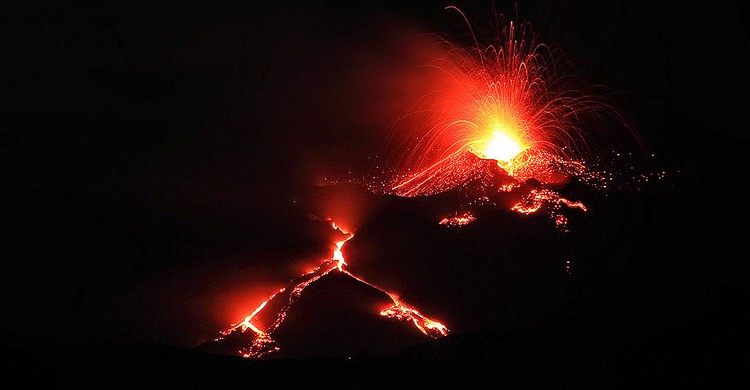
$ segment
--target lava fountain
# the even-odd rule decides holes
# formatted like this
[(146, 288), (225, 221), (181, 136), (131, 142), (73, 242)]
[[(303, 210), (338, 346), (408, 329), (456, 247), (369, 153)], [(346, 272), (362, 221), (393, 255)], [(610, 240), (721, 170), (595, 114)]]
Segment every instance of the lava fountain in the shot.
[[(562, 50), (540, 42), (528, 23), (519, 25), (511, 21), (502, 30), (495, 45), (481, 47), (474, 36), (475, 47), (469, 50), (445, 43), (449, 48), (444, 55), (426, 64), (425, 69), (438, 72), (431, 90), (397, 126), (393, 138), (403, 153), (391, 157), (392, 170), (388, 179), (377, 178), (381, 192), (407, 197), (432, 195), (458, 187), (477, 177), (479, 170), (486, 170), (487, 164), (476, 160), (491, 160), (509, 180), (496, 191), (507, 192), (519, 188), (531, 178), (538, 185), (510, 210), (525, 212), (542, 207), (525, 208), (524, 204), (549, 203), (557, 205), (569, 205), (577, 203), (559, 199), (553, 190), (561, 188), (573, 177), (583, 180), (598, 175), (587, 169), (583, 159), (588, 153), (588, 139), (594, 136), (591, 126), (583, 126), (595, 118), (608, 117), (628, 128), (624, 119), (605, 98), (589, 93), (572, 71), (567, 73)], [(448, 7), (464, 16), (456, 7)]]

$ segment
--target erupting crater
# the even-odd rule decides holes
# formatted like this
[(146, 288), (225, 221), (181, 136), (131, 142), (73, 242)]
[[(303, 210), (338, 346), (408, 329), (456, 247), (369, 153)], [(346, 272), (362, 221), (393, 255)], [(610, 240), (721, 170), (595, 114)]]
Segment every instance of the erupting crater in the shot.
[[(608, 99), (591, 91), (570, 69), (561, 49), (541, 42), (528, 23), (518, 24), (511, 21), (501, 29), (494, 45), (480, 46), (469, 24), (476, 47), (466, 49), (449, 44), (425, 66), (426, 71), (434, 70), (430, 92), (416, 103), (395, 128), (392, 149), (404, 151), (392, 154), (383, 165), (390, 167), (381, 174), (376, 174), (371, 187), (377, 192), (405, 197), (429, 196), (461, 187), (479, 178), (484, 181), (505, 182), (499, 186), (487, 186), (486, 192), (478, 194), (469, 203), (478, 204), (497, 197), (499, 192), (513, 193), (519, 200), (506, 209), (525, 214), (544, 210), (561, 230), (567, 231), (568, 218), (563, 214), (563, 209), (588, 210), (581, 202), (564, 198), (559, 190), (573, 179), (585, 184), (604, 181), (606, 172), (589, 170), (590, 145), (604, 132), (593, 124), (608, 123), (629, 131), (638, 140), (626, 121)], [(460, 226), (469, 223), (471, 219), (450, 219), (456, 216), (445, 216), (439, 223), (451, 226)], [(491, 162), (499, 169), (489, 169), (487, 164), (477, 162), (477, 158)], [(446, 9), (456, 10), (466, 21), (465, 15), (455, 7), (450, 6)]]

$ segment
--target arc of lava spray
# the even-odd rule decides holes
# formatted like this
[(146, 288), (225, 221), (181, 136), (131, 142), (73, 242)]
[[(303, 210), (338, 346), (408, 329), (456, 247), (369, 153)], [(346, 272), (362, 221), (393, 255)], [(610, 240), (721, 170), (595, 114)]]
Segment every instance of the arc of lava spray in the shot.
[[(331, 257), (325, 260), (312, 271), (297, 278), (291, 287), (280, 289), (260, 304), (251, 314), (221, 333), (215, 341), (222, 339), (234, 332), (241, 332), (252, 331), (255, 335), (252, 343), (238, 351), (241, 356), (249, 358), (260, 358), (281, 349), (271, 335), (285, 320), (288, 311), (292, 304), (298, 300), (305, 288), (330, 272), (338, 271), (386, 294), (392, 300), (392, 305), (380, 311), (381, 316), (410, 323), (427, 336), (434, 338), (446, 336), (449, 330), (446, 326), (439, 322), (426, 317), (413, 307), (405, 303), (395, 294), (379, 287), (353, 274), (346, 269), (347, 264), (342, 251), (344, 244), (355, 236), (353, 234), (344, 230), (331, 220), (331, 227), (348, 237), (343, 240), (337, 241)], [(255, 317), (264, 310), (271, 300), (284, 293), (288, 293), (286, 303), (277, 314), (274, 322), (263, 330), (254, 321)]]

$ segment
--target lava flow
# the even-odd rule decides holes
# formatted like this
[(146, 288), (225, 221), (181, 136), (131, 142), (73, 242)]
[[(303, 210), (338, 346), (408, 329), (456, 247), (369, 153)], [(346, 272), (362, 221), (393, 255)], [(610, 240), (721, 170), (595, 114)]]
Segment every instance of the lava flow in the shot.
[(476, 219), (472, 213), (466, 212), (459, 215), (456, 215), (452, 217), (446, 217), (440, 220), (439, 224), (443, 225), (452, 226), (461, 226), (466, 225), (472, 222)]
[[(378, 313), (383, 317), (410, 323), (425, 335), (434, 338), (445, 336), (450, 332), (446, 326), (425, 316), (411, 306), (405, 303), (395, 294), (378, 287), (351, 273), (346, 268), (347, 264), (342, 251), (343, 245), (355, 235), (345, 231), (331, 221), (332, 228), (347, 236), (345, 240), (337, 241), (331, 258), (325, 260), (312, 271), (296, 278), (292, 281), (289, 287), (281, 289), (273, 294), (242, 320), (221, 333), (214, 341), (220, 341), (233, 334), (251, 331), (254, 335), (250, 344), (237, 351), (241, 356), (249, 358), (260, 358), (277, 351), (281, 348), (272, 336), (274, 332), (284, 321), (291, 306), (296, 302), (307, 287), (322, 277), (332, 272), (340, 272), (385, 294), (390, 298), (393, 304), (383, 309)], [(270, 302), (279, 298), (283, 298), (283, 304), (270, 325), (265, 327), (260, 325), (256, 318), (267, 311)]]

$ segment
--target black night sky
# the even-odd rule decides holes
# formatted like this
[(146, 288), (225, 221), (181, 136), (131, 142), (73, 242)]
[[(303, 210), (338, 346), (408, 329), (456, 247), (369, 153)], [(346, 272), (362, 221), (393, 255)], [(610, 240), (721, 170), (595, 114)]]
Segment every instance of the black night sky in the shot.
[[(537, 34), (563, 48), (583, 79), (608, 88), (610, 96), (637, 127), (646, 151), (634, 160), (642, 172), (666, 171), (665, 179), (642, 187), (604, 194), (573, 185), (565, 190), (586, 202), (591, 211), (571, 218), (570, 233), (560, 235), (545, 216), (525, 216), (496, 210), (463, 229), (447, 229), (434, 223), (452, 194), (424, 199), (378, 197), (352, 185), (319, 186), (331, 177), (365, 175), (383, 145), (384, 135), (409, 99), (400, 88), (405, 71), (419, 64), (408, 38), (435, 32), (465, 46), (472, 42), (463, 20), (444, 6), (461, 7), (480, 37), (492, 31), (493, 3), (489, 1), (220, 1), (203, 2), (7, 2), (0, 7), (4, 67), (0, 75), (0, 139), (2, 248), (0, 350), (9, 363), (7, 381), (53, 388), (256, 387), (396, 388), (428, 385), (468, 388), (532, 387), (617, 388), (728, 387), (743, 370), (748, 285), (745, 181), (748, 177), (747, 71), (750, 67), (750, 33), (747, 4), (727, 0), (704, 3), (629, 1), (518, 1), (518, 18), (532, 22)], [(352, 271), (401, 295), (454, 330), (447, 338), (414, 344), (382, 327), (361, 334), (372, 322), (351, 313), (380, 299), (371, 292), (329, 281), (310, 294), (296, 324), (285, 336), (304, 345), (286, 359), (258, 361), (208, 353), (198, 348), (291, 278), (330, 255), (335, 233), (309, 215), (346, 219), (358, 233), (345, 249)], [(514, 2), (494, 1), (497, 12), (513, 14)], [(630, 149), (612, 135), (613, 148)]]

